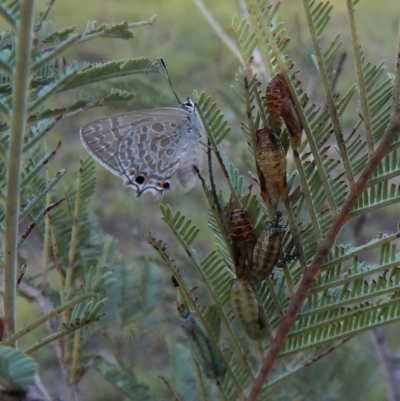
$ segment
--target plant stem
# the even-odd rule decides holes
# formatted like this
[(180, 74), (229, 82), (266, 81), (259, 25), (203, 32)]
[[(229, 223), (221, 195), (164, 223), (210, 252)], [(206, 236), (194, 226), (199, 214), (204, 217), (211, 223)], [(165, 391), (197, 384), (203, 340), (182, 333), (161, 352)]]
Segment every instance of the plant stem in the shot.
[(358, 83), (358, 87), (360, 92), (360, 101), (362, 109), (364, 125), (365, 125), (365, 133), (367, 144), (368, 152), (369, 154), (373, 153), (374, 148), (374, 144), (373, 142), (370, 115), (368, 107), (368, 102), (364, 78), (361, 57), (362, 59), (361, 49), (357, 37), (357, 31), (354, 14), (354, 8), (352, 0), (347, 0), (347, 8), (353, 48), (354, 59), (356, 70)]
[(12, 342), (17, 340), (21, 337), (30, 332), (44, 323), (53, 318), (64, 311), (71, 308), (87, 299), (93, 298), (97, 295), (94, 293), (88, 293), (76, 297), (70, 301), (67, 302), (57, 308), (49, 311), (37, 319), (27, 325), (18, 331), (11, 337), (8, 338), (1, 343), (3, 345), (8, 345)]
[(17, 33), (16, 66), (13, 82), (13, 109), (10, 129), (10, 148), (7, 172), (7, 193), (6, 210), (5, 233), (5, 256), (3, 286), (4, 290), (4, 323), (6, 336), (14, 334), (16, 325), (16, 312), (15, 308), (16, 288), (17, 251), (20, 181), (20, 174), (21, 170), (23, 137), (25, 130), (26, 123), (27, 95), (30, 73), (30, 69), (29, 65), (35, 4), (35, 0), (26, 0), (21, 2), (20, 17)]
[(237, 59), (241, 61), (242, 59), (239, 52), (236, 47), (234, 42), (231, 37), (231, 36), (226, 34), (220, 24), (212, 15), (202, 0), (193, 0), (194, 3), (203, 15), (215, 33), (218, 37), (227, 47), (233, 54)]
[(310, 287), (323, 262), (327, 256), (342, 228), (348, 220), (351, 211), (359, 197), (365, 188), (372, 173), (383, 157), (387, 154), (387, 150), (393, 140), (400, 130), (400, 114), (393, 116), (393, 117), (375, 152), (371, 156), (369, 160), (349, 194), (341, 209), (335, 218), (323, 241), (321, 243), (309, 267), (302, 278), (298, 288), (292, 299), (285, 315), (278, 328), (276, 335), (271, 344), (269, 352), (263, 361), (259, 372), (254, 381), (248, 396), (247, 401), (255, 401), (261, 390), (266, 380), (268, 375), (276, 363), (279, 353), (287, 338), (290, 328), (295, 320), (301, 305), (307, 296)]
[(75, 339), (74, 343), (73, 356), (71, 370), (70, 384), (76, 384), (79, 379), (78, 370), (79, 353), (80, 349), (81, 330), (80, 328), (75, 331)]
[(73, 267), (75, 254), (77, 246), (77, 242), (79, 223), (79, 219), (81, 200), (82, 180), (83, 166), (83, 162), (80, 158), (79, 171), (76, 186), (75, 206), (74, 211), (73, 218), (73, 222), (70, 245), (67, 269), (65, 283), (65, 289), (64, 287), (65, 294), (67, 293), (72, 284)]
[[(342, 129), (331, 90), (330, 89), (326, 70), (320, 45), (318, 39), (316, 30), (312, 16), (310, 3), (306, 0), (303, 0), (303, 4), (308, 26), (310, 31), (310, 35), (318, 65), (319, 72), (323, 89), (325, 94), (326, 100), (330, 115), (333, 129), (336, 139), (339, 151), (349, 184), (350, 188), (352, 188), (354, 184), (354, 177), (351, 168), (343, 135)], [(332, 210), (334, 216), (335, 210)]]
[[(47, 279), (47, 267), (49, 259), (50, 253), (50, 219), (48, 215), (45, 216), (44, 235), (43, 247), (42, 266), (41, 287), (41, 291), (44, 295), (46, 289)], [(51, 199), (50, 190), (46, 195), (46, 207), (50, 205)], [(50, 172), (48, 164), (45, 171), (46, 175), (46, 182), (49, 182), (50, 178)], [(45, 146), (47, 148), (47, 142)]]

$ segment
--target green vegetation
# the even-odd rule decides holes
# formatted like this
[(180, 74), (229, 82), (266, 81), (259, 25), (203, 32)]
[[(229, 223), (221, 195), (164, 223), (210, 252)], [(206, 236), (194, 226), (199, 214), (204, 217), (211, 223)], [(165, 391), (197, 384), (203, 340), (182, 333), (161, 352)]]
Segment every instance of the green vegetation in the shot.
[[(147, 1), (144, 6), (127, 2), (37, 2), (5, 2), (0, 5), (3, 28), (0, 39), (0, 230), (3, 315), (0, 321), (0, 390), (18, 395), (38, 385), (33, 376), (37, 371), (48, 390), (68, 400), (91, 399), (253, 400), (257, 399), (380, 400), (398, 385), (378, 371), (373, 342), (385, 368), (385, 332), (393, 349), (399, 346), (395, 333), (400, 320), (398, 228), (395, 212), (399, 201), (400, 59), (400, 37), (396, 39), (399, 17), (395, 4), (380, 6), (374, 2), (344, 1), (334, 5), (309, 1), (277, 3), (268, 8), (263, 0), (241, 1), (245, 18), (229, 4), (210, 2), (205, 9), (228, 34), (232, 49), (215, 33), (219, 25), (209, 25), (196, 6), (202, 1)], [(210, 145), (204, 155), (213, 169), (202, 168), (196, 189), (184, 195), (173, 180), (173, 190), (162, 198), (135, 198), (134, 193), (87, 155), (78, 138), (79, 127), (94, 119), (131, 109), (178, 106), (156, 61), (161, 55), (166, 60), (174, 85), (181, 98), (192, 93)], [(287, 158), (288, 199), (280, 192), (284, 228), (283, 249), (288, 264), (263, 281), (250, 276), (251, 285), (235, 286), (236, 311), (232, 311), (231, 282), (252, 270), (252, 247), (231, 233), (231, 209), (243, 208), (258, 239), (267, 220), (275, 219), (276, 206), (265, 197), (256, 135), (263, 126), (270, 126), (277, 132)], [(275, 118), (264, 98), (268, 79), (281, 72), (295, 118), (303, 125), (301, 144)]]

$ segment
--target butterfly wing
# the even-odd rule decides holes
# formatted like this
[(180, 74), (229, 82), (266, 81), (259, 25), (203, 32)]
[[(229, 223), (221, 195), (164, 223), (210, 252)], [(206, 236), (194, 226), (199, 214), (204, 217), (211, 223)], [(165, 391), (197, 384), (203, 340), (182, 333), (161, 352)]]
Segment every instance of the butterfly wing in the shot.
[(97, 120), (84, 126), (80, 132), (82, 143), (90, 154), (107, 169), (124, 180), (125, 185), (136, 189), (139, 197), (143, 192), (161, 193), (170, 187), (169, 181), (179, 168), (180, 164), (186, 153), (188, 135), (191, 131), (191, 117), (188, 111), (176, 108), (162, 108), (146, 110), (135, 111)]

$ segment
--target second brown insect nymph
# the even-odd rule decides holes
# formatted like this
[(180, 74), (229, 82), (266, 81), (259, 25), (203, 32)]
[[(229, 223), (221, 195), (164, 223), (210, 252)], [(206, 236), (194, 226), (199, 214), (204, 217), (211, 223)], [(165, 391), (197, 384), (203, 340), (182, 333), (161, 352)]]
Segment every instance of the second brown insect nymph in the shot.
[(246, 260), (251, 259), (252, 252), (257, 239), (253, 226), (246, 211), (242, 208), (237, 208), (232, 211), (230, 217), (230, 236), (232, 237), (236, 250), (240, 253), (237, 253), (235, 262), (237, 275), (240, 279), (243, 277)]
[(282, 243), (284, 231), (284, 227), (280, 223), (282, 216), (282, 212), (278, 211), (273, 221), (267, 221), (267, 222), (255, 246), (253, 254), (253, 262), (251, 269), (255, 276), (260, 279), (264, 279), (268, 278), (279, 259), (282, 254), (283, 256), (282, 247)]
[(265, 339), (268, 335), (266, 318), (263, 310), (261, 306), (258, 302), (257, 297), (248, 279), (244, 277), (242, 280), (235, 278), (232, 284), (230, 295), (231, 305), (233, 314), (239, 322), (244, 330), (247, 336), (251, 339), (259, 341)]
[(258, 130), (256, 134), (256, 144), (257, 148), (256, 150), (257, 164), (260, 171), (266, 180), (275, 183), (280, 197), (285, 201), (288, 195), (286, 175), (286, 171), (287, 165), (286, 156), (280, 141), (276, 134), (268, 128), (265, 127)]
[(299, 117), (294, 105), (294, 103), (291, 97), (289, 89), (283, 75), (279, 73), (272, 77), (267, 86), (265, 100), (266, 98), (266, 104), (272, 120), (277, 126), (281, 127), (281, 118), (283, 119), (288, 130), (296, 146), (299, 147), (301, 143), (301, 139), (302, 125)]
[(242, 243), (255, 243), (256, 237), (253, 226), (246, 211), (242, 208), (237, 208), (232, 211), (230, 217), (230, 234), (237, 242)]

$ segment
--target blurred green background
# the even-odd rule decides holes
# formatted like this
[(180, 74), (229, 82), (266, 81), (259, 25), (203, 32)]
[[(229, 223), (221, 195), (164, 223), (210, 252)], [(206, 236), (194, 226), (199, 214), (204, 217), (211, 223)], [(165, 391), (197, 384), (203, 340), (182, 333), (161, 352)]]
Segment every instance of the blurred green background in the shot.
[[(100, 39), (79, 45), (66, 55), (68, 62), (88, 60), (94, 62), (143, 56), (153, 60), (162, 56), (167, 64), (175, 89), (181, 98), (191, 95), (194, 89), (212, 96), (234, 127), (224, 144), (231, 160), (251, 184), (248, 171), (254, 172), (240, 128), (241, 119), (230, 106), (235, 97), (231, 87), (241, 63), (217, 35), (193, 0), (137, 0), (88, 1), (68, 0), (57, 0), (49, 17), (58, 30), (73, 25), (78, 33), (83, 31), (88, 20), (95, 20), (99, 23), (133, 22), (146, 20), (156, 14), (158, 19), (154, 25), (134, 28), (135, 38), (129, 41)], [(207, 227), (205, 216), (206, 203), (199, 187), (184, 195), (177, 184), (160, 199), (146, 194), (139, 200), (132, 190), (124, 187), (120, 179), (98, 165), (98, 188), (91, 206), (101, 230), (117, 239), (120, 253), (130, 262), (155, 257), (154, 252), (147, 243), (148, 233), (167, 242), (169, 252), (181, 267), (186, 267), (184, 255), (160, 217), (159, 202), (169, 203), (174, 211), (179, 210), (191, 216), (203, 234), (198, 236), (194, 245), (201, 255), (214, 246), (214, 241)], [(290, 382), (279, 399), (308, 400), (381, 400), (385, 398), (386, 386), (370, 336), (366, 334), (335, 352), (333, 358), (328, 356)], [(66, 184), (74, 185), (79, 158), (88, 156), (79, 140), (79, 128), (92, 120), (130, 109), (165, 106), (176, 107), (176, 102), (163, 73), (113, 80), (105, 84), (88, 86), (85, 92), (101, 96), (111, 86), (135, 92), (137, 96), (130, 104), (111, 109), (98, 108), (62, 122), (48, 137), (49, 147), (53, 147), (61, 139), (63, 144), (51, 166), (53, 172), (67, 166)], [(397, 1), (380, 2), (363, 0), (355, 7), (360, 39), (366, 58), (374, 64), (386, 59), (387, 70), (393, 73), (400, 8)], [(315, 68), (311, 60), (312, 49), (300, 1), (283, 0), (278, 17), (285, 23), (290, 41), (286, 51), (295, 61), (303, 87), (314, 103), (324, 105)], [(348, 53), (336, 89), (343, 93), (355, 80), (345, 0), (333, 0), (332, 20), (323, 34), (323, 43), (329, 43), (340, 31), (343, 44), (341, 50)], [(242, 15), (243, 1), (203, 0), (205, 6), (228, 37), (233, 14)], [(137, 366), (136, 374), (148, 384), (158, 382), (157, 360), (166, 351), (162, 333), (158, 333), (156, 341), (145, 355), (152, 368)], [(107, 400), (113, 391), (96, 383), (100, 378), (91, 372), (82, 382), (82, 399)], [(167, 313), (174, 309), (172, 287), (162, 269), (158, 269), (160, 290), (159, 294), (160, 302), (165, 298), (169, 303), (154, 314)], [(52, 387), (58, 374), (49, 374), (51, 348), (39, 353), (47, 365), (41, 368), (45, 384)], [(36, 244), (32, 239), (21, 253), (30, 260), (30, 268), (35, 265)], [(20, 326), (27, 322), (34, 307), (21, 302)], [(397, 208), (393, 207), (381, 218), (389, 232), (395, 229), (392, 215)], [(394, 349), (399, 345), (396, 334), (398, 327), (390, 327), (388, 331), (390, 344)], [(346, 115), (344, 125), (350, 130), (357, 117), (355, 102), (354, 116)], [(366, 235), (376, 231), (374, 222), (369, 220)], [(39, 11), (44, 10), (45, 0), (37, 1)], [(69, 93), (59, 94), (60, 102), (68, 99)], [(100, 388), (96, 393), (92, 392), (94, 384)], [(145, 265), (137, 261), (138, 271)], [(202, 212), (193, 215), (194, 207)], [(197, 282), (195, 277), (191, 277), (194, 286)], [(179, 331), (178, 317), (175, 324)], [(39, 331), (32, 336), (41, 336)]]

